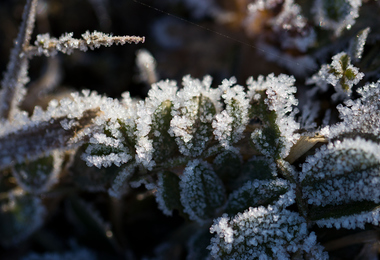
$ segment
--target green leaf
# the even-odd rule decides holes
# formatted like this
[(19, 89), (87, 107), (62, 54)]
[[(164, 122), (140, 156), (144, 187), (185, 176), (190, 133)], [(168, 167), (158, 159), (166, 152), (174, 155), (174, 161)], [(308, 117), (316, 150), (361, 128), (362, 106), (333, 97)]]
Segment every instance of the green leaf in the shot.
[(342, 225), (347, 228), (364, 227), (364, 223), (377, 223), (379, 218), (377, 206), (380, 205), (380, 192), (378, 186), (380, 178), (380, 144), (358, 137), (355, 139), (346, 139), (321, 147), (313, 156), (309, 156), (306, 161), (302, 166), (302, 171), (299, 176), (302, 189), (303, 198), (307, 203), (311, 205), (310, 217), (314, 220), (318, 220), (319, 226), (322, 223), (331, 223), (326, 225), (334, 225), (338, 226)]
[[(214, 104), (211, 99), (202, 95), (193, 97), (190, 101), (188, 107), (183, 107), (179, 108), (179, 116), (172, 119), (171, 124), (172, 130), (176, 136), (176, 141), (180, 152), (186, 156), (196, 157), (202, 154), (209, 143), (212, 139), (213, 133), (212, 120), (216, 113), (216, 109)], [(177, 126), (177, 121), (182, 122)], [(182, 123), (186, 121), (186, 126)]]
[(232, 150), (226, 150), (216, 156), (213, 162), (213, 167), (215, 171), (221, 179), (225, 182), (229, 182), (236, 178), (240, 174), (242, 165), (242, 160), (241, 156), (238, 151)]
[(277, 175), (276, 170), (276, 166), (273, 160), (267, 158), (263, 156), (254, 156), (243, 165), (242, 172), (242, 176), (240, 182), (252, 181), (257, 180), (265, 180), (274, 179)]
[(189, 215), (190, 219), (202, 223), (206, 220), (214, 217), (216, 209), (222, 206), (225, 200), (225, 194), (224, 187), (221, 181), (207, 162), (196, 159), (189, 162), (186, 167), (181, 178), (180, 184), (181, 202), (184, 207), (184, 212)]
[(152, 117), (152, 121), (151, 130), (149, 134), (149, 138), (153, 140), (153, 150), (154, 148), (153, 157), (157, 164), (164, 161), (168, 158), (171, 158), (177, 152), (177, 148), (175, 140), (168, 132), (170, 126), (170, 122), (172, 118), (171, 112), (172, 110), (172, 102), (169, 100), (162, 102), (160, 106), (154, 112)]
[(41, 199), (30, 194), (26, 194), (21, 191), (13, 191), (3, 195), (0, 201), (0, 243), (5, 246), (13, 245), (25, 239), (43, 224), (43, 218), (46, 212), (45, 208), (42, 204)]
[(180, 179), (177, 175), (172, 172), (168, 171), (163, 172), (158, 174), (158, 185), (156, 195), (156, 200), (160, 209), (162, 210), (165, 215), (172, 215), (172, 210), (176, 209), (182, 212), (183, 211), (183, 207), (180, 200), (180, 190), (179, 185)]
[(46, 191), (53, 185), (58, 181), (58, 176), (60, 172), (63, 160), (62, 155), (58, 151), (54, 151), (51, 155), (37, 159), (38, 160), (30, 161), (26, 160), (26, 162), (15, 165), (12, 170), (13, 175), (16, 179), (19, 186), (23, 188), (26, 191), (30, 193), (38, 194)]
[(288, 206), (294, 203), (294, 198), (295, 196), (290, 184), (286, 180), (277, 179), (275, 180), (266, 180), (248, 181), (245, 185), (231, 193), (226, 204), (226, 208), (225, 212), (232, 216), (238, 213), (238, 212), (242, 212), (250, 207), (268, 206), (270, 204), (281, 206)]

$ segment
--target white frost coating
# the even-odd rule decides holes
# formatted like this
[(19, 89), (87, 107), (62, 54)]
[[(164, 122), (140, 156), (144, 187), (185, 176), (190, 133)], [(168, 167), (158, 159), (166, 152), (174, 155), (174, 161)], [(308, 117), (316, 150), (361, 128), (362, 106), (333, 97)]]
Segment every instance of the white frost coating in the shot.
[[(296, 93), (296, 89), (293, 85), (295, 81), (294, 77), (282, 74), (277, 77), (273, 74), (269, 74), (266, 79), (262, 76), (259, 76), (255, 82), (252, 77), (247, 80), (248, 89), (249, 89), (247, 96), (251, 99), (258, 101), (261, 97), (258, 92), (265, 91), (267, 96), (264, 102), (270, 111), (274, 111), (277, 116), (275, 121), (281, 133), (281, 140), (277, 140), (276, 142), (282, 142), (284, 146), (280, 152), (280, 156), (284, 158), (288, 155), (289, 151), (292, 146), (299, 139), (299, 134), (294, 134), (294, 131), (298, 129), (300, 124), (295, 121), (294, 117), (298, 110), (293, 108), (294, 106), (298, 105), (298, 100), (294, 97), (294, 93)], [(259, 129), (252, 133), (252, 135), (259, 135), (264, 138)], [(265, 144), (261, 145), (263, 150), (261, 152), (265, 153), (266, 148)]]
[(109, 167), (113, 164), (119, 167), (123, 164), (124, 164), (131, 160), (132, 158), (130, 154), (123, 152), (119, 153), (111, 153), (107, 155), (89, 155), (85, 153), (80, 157), (86, 162), (87, 166), (91, 167), (94, 166), (98, 168), (105, 167), (105, 168)]
[(230, 219), (226, 214), (215, 220), (209, 231), (215, 234), (208, 249), (211, 251), (210, 254), (213, 259), (290, 259), (293, 252), (302, 251), (309, 259), (328, 259), (327, 253), (323, 252), (323, 248), (317, 244), (315, 233), (309, 233), (307, 229), (306, 221), (296, 213), (285, 210), (281, 210), (275, 206), (250, 208), (243, 213), (239, 213)]
[(365, 224), (369, 223), (375, 226), (378, 226), (380, 222), (380, 208), (374, 209), (376, 210), (365, 212), (360, 212), (362, 213), (336, 218), (334, 218), (322, 219), (314, 222), (320, 227), (333, 228), (339, 229), (341, 228), (350, 229), (354, 229), (358, 228), (365, 229)]
[(359, 137), (354, 140), (348, 138), (341, 142), (337, 141), (326, 146), (321, 147), (313, 156), (309, 156), (306, 161), (302, 166), (302, 171), (299, 175), (299, 180), (302, 184), (302, 189), (303, 197), (311, 204), (319, 206), (332, 205), (337, 205), (357, 201), (372, 201), (375, 203), (380, 203), (380, 190), (379, 192), (380, 177), (379, 173), (380, 167), (380, 145), (374, 142), (365, 140)]
[[(359, 10), (362, 4), (362, 0), (355, 0), (335, 1), (315, 0), (313, 8), (311, 9), (314, 14), (314, 19), (316, 24), (319, 24), (320, 27), (328, 29), (333, 30), (336, 37), (340, 36), (345, 28), (348, 30), (355, 24), (355, 20), (359, 15)], [(329, 17), (327, 10), (329, 9), (334, 13), (339, 17)], [(331, 9), (336, 9), (332, 11)]]
[[(336, 100), (340, 98), (346, 98), (351, 96), (353, 86), (359, 83), (360, 80), (364, 77), (364, 73), (359, 72), (358, 68), (355, 67), (350, 63), (351, 59), (346, 52), (342, 52), (333, 56), (331, 64), (324, 64), (319, 71), (306, 81), (306, 84), (315, 84), (316, 88), (324, 92), (328, 91), (328, 84), (332, 85), (337, 93), (333, 94), (332, 99)], [(342, 64), (344, 59), (348, 59), (347, 66)], [(316, 90), (312, 89), (309, 95), (313, 95)], [(354, 77), (347, 76), (347, 72)], [(346, 86), (341, 86), (343, 81)]]
[(212, 127), (215, 128), (213, 132), (216, 138), (224, 148), (228, 149), (232, 149), (232, 144), (236, 142), (243, 137), (243, 131), (244, 131), (248, 122), (248, 115), (249, 101), (246, 96), (243, 86), (236, 85), (236, 78), (232, 78), (229, 80), (225, 79), (219, 87), (220, 92), (226, 106), (226, 109), (221, 112), (222, 113), (216, 115), (215, 119), (212, 123)]
[(155, 167), (155, 162), (152, 157), (153, 157), (153, 151), (152, 140), (149, 139), (147, 135), (149, 134), (151, 128), (152, 120), (152, 115), (154, 111), (153, 109), (148, 109), (143, 101), (140, 101), (137, 105), (137, 111), (136, 128), (135, 135), (137, 140), (136, 149), (136, 162), (141, 164), (150, 171), (154, 165)]

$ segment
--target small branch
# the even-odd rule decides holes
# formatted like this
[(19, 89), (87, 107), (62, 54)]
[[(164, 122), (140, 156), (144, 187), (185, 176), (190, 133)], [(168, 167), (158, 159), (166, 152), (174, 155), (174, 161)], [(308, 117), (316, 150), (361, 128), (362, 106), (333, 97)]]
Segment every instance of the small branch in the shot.
[(25, 51), (28, 57), (45, 55), (46, 56), (52, 56), (57, 55), (58, 51), (66, 54), (71, 54), (73, 50), (78, 49), (82, 51), (86, 51), (89, 49), (93, 50), (94, 48), (98, 48), (102, 46), (108, 47), (114, 44), (119, 45), (117, 44), (123, 45), (127, 43), (144, 43), (146, 37), (132, 36), (114, 36), (95, 31), (91, 33), (88, 31), (82, 35), (82, 39), (73, 38), (73, 33), (67, 33), (61, 36), (59, 39), (52, 37), (48, 34), (37, 35), (37, 38), (34, 46), (29, 46)]

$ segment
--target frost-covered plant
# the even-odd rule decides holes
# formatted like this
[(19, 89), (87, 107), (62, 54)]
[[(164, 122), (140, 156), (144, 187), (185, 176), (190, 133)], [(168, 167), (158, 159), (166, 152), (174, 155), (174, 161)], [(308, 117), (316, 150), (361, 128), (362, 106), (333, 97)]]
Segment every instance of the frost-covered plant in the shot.
[[(76, 49), (84, 51), (102, 46), (144, 41), (143, 37), (129, 36), (117, 37), (97, 32), (83, 34), (80, 40), (67, 33), (57, 39), (46, 34), (37, 35), (34, 47), (30, 43), (37, 0), (28, 0), (18, 38), (2, 83), (0, 117), (0, 243), (2, 247), (9, 247), (28, 240), (45, 241), (54, 234), (48, 232), (50, 218), (61, 209), (81, 234), (88, 230), (91, 238), (98, 238), (107, 250), (97, 249), (91, 241), (67, 250), (52, 245), (53, 251), (42, 254), (28, 252), (23, 259), (79, 259), (83, 258), (130, 257), (135, 249), (125, 238), (123, 223), (141, 218), (148, 229), (147, 237), (154, 236), (164, 216), (152, 210), (140, 216), (138, 208), (146, 207), (145, 202), (152, 198), (163, 214), (174, 219), (182, 218), (180, 224), (173, 224), (147, 254), (147, 259), (155, 252), (158, 259), (179, 259), (187, 255), (187, 259), (329, 259), (323, 243), (330, 240), (321, 234), (320, 228), (325, 228), (327, 235), (339, 229), (375, 229), (379, 224), (380, 143), (379, 132), (380, 81), (355, 87), (365, 76), (366, 68), (360, 62), (365, 59), (364, 46), (370, 29), (361, 30), (350, 42), (348, 51), (336, 50), (330, 64), (322, 65), (317, 74), (304, 76), (308, 84), (315, 84), (318, 90), (327, 91), (327, 84), (333, 85), (337, 93), (331, 97), (343, 96), (345, 102), (336, 106), (340, 121), (329, 126), (328, 120), (318, 123), (317, 110), (310, 107), (319, 103), (316, 89), (313, 97), (306, 94), (308, 105), (298, 107), (297, 90), (302, 89), (295, 77), (285, 74), (249, 77), (244, 87), (233, 77), (215, 83), (210, 75), (199, 79), (186, 75), (180, 84), (173, 80), (157, 81), (156, 60), (146, 51), (139, 51), (137, 64), (143, 80), (152, 85), (144, 99), (132, 98), (127, 91), (118, 99), (100, 95), (94, 91), (73, 92), (70, 97), (50, 101), (46, 108), (36, 107), (31, 115), (21, 110), (20, 104), (26, 92), (29, 59), (36, 55), (52, 56), (60, 52), (69, 54)], [(307, 53), (314, 43), (314, 30), (301, 13), (301, 5), (286, 1), (256, 1), (248, 5), (252, 23), (259, 16), (270, 14), (264, 25), (269, 41), (278, 36), (286, 36), (280, 48), (304, 53), (317, 64), (312, 55)], [(332, 28), (336, 37), (343, 33), (340, 15), (336, 20), (341, 24)], [(128, 218), (117, 213), (124, 207), (129, 209)], [(346, 9), (334, 10), (328, 14), (345, 15)], [(105, 209), (98, 211), (96, 204), (107, 200)], [(335, 5), (341, 2), (354, 7), (353, 1), (333, 1)], [(85, 200), (92, 196), (97, 197), (93, 204)], [(158, 223), (153, 229), (149, 226), (151, 222)]]

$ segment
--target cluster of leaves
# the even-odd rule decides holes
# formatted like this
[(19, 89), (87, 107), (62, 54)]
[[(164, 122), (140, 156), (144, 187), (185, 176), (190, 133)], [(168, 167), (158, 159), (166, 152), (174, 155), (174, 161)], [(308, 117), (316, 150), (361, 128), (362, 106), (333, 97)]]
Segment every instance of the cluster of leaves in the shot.
[[(58, 38), (38, 34), (34, 47), (30, 45), (37, 0), (27, 0), (23, 21), (2, 85), (0, 115), (0, 242), (2, 247), (11, 247), (21, 243), (40, 231), (61, 201), (65, 203), (67, 217), (81, 229), (90, 230), (101, 238), (102, 248), (97, 251), (93, 244), (78, 245), (74, 240), (69, 250), (43, 254), (27, 253), (23, 259), (71, 259), (121, 257), (134, 257), (134, 251), (123, 240), (123, 228), (116, 225), (112, 227), (104, 221), (103, 216), (84, 199), (91, 194), (106, 197), (114, 211), (138, 190), (138, 202), (154, 197), (158, 208), (166, 215), (184, 220), (156, 243), (155, 258), (222, 259), (328, 259), (329, 255), (320, 241), (318, 230), (324, 227), (328, 230), (373, 228), (380, 224), (380, 145), (379, 130), (380, 82), (357, 85), (367, 76), (359, 69), (370, 28), (361, 29), (346, 45), (334, 53), (331, 64), (324, 64), (314, 76), (307, 74), (306, 83), (315, 86), (304, 95), (308, 103), (318, 106), (315, 98), (319, 92), (327, 92), (331, 84), (336, 92), (331, 97), (334, 102), (344, 100), (337, 108), (341, 121), (330, 125), (327, 119), (317, 128), (315, 111), (300, 105), (295, 96), (297, 90), (295, 77), (282, 74), (247, 78), (246, 86), (239, 85), (235, 77), (223, 80), (218, 86), (214, 86), (210, 75), (200, 79), (184, 76), (180, 87), (175, 80), (164, 80), (153, 83), (144, 100), (133, 99), (127, 91), (119, 99), (109, 98), (87, 90), (72, 93), (71, 97), (51, 101), (45, 109), (36, 106), (31, 117), (19, 108), (26, 91), (29, 59), (36, 55), (54, 56), (59, 52), (70, 54), (75, 48), (84, 51), (96, 47), (144, 41), (143, 37), (129, 36), (116, 37), (97, 32), (83, 34), (81, 39), (74, 39), (70, 33)], [(296, 50), (297, 55), (304, 55), (315, 43), (317, 35), (301, 12), (301, 7), (291, 0), (278, 1), (256, 1), (248, 5), (244, 27), (254, 37), (258, 32), (265, 31), (258, 41), (264, 46), (276, 46), (283, 51)], [(338, 37), (355, 23), (362, 1), (316, 1), (314, 5), (318, 26), (332, 30), (333, 37)], [(147, 81), (155, 81), (154, 60), (145, 52), (140, 52), (146, 57), (140, 57)], [(203, 6), (187, 0), (185, 4), (197, 9)], [(273, 36), (285, 36), (283, 44), (276, 43)], [(212, 8), (214, 17), (222, 15), (220, 9)], [(176, 254), (178, 246), (186, 249)], [(258, 25), (258, 18), (267, 18)], [(215, 2), (209, 1), (207, 6), (214, 6)]]

